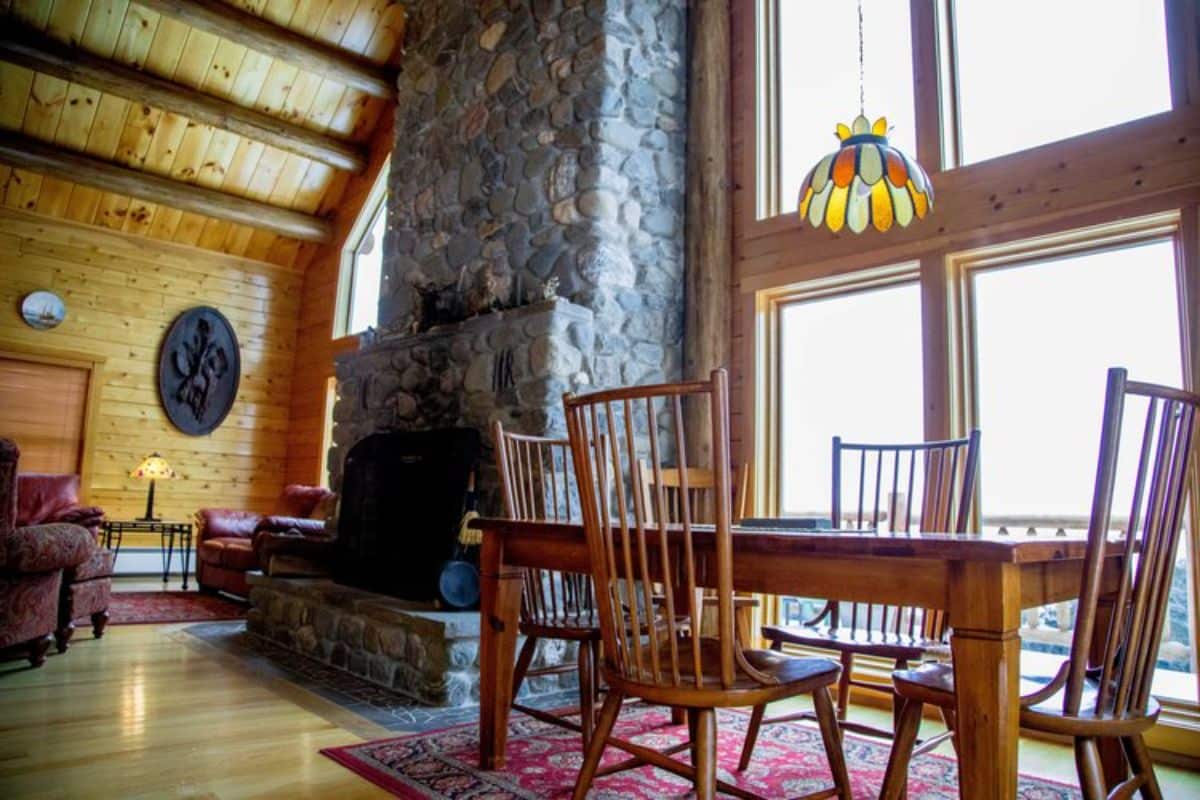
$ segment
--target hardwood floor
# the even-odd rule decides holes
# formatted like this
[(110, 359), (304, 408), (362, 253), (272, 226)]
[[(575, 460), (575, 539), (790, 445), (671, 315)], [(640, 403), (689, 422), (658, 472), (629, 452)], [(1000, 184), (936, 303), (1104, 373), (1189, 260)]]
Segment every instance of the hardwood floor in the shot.
[(82, 635), (65, 655), (51, 657), (41, 670), (23, 669), (20, 662), (0, 663), (0, 798), (85, 798), (188, 797), (221, 798), (290, 797), (378, 798), (390, 796), (318, 753), (321, 748), (389, 735), (333, 706), (283, 681), (266, 679), (178, 633), (179, 625), (113, 627), (100, 642)]
[[(0, 662), (0, 798), (340, 798), (378, 798), (390, 796), (319, 754), (320, 748), (397, 735), (277, 677), (272, 671), (242, 661), (179, 631), (184, 625), (112, 626), (101, 642), (82, 632), (66, 655), (52, 655), (43, 669), (29, 670), (20, 662)], [(1020, 754), (1021, 770), (1074, 783), (1074, 766), (1069, 748), (1023, 739)], [(1158, 773), (1167, 797), (1200, 797), (1200, 774), (1161, 766)], [(887, 713), (854, 705), (851, 716), (882, 724), (891, 718)]]

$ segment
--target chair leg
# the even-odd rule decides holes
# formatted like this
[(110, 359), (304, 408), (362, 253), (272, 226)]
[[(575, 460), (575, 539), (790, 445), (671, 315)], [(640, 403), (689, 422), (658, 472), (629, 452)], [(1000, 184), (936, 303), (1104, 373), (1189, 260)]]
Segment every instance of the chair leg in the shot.
[(1074, 742), (1075, 757), (1080, 786), (1084, 800), (1104, 800), (1107, 796), (1106, 784), (1101, 763), (1097, 741), (1093, 738), (1077, 737)]
[(1141, 797), (1147, 800), (1162, 800), (1163, 795), (1157, 779), (1153, 763), (1142, 736), (1138, 735), (1121, 739), (1128, 760), (1135, 774), (1144, 778), (1145, 783), (1140, 790)]
[(692, 733), (691, 747), (693, 766), (695, 770), (694, 784), (696, 800), (711, 800), (715, 797), (717, 780), (716, 776), (717, 768), (716, 746), (717, 742), (717, 725), (715, 708), (693, 708), (688, 710), (689, 723)]
[(907, 774), (922, 715), (923, 704), (915, 700), (905, 699), (902, 704), (900, 716), (880, 795), (881, 800), (900, 800), (906, 796)]
[(683, 707), (673, 706), (671, 709), (671, 725), (681, 725), (689, 721), (687, 713), (687, 709)]
[(621, 708), (623, 697), (619, 691), (610, 689), (605, 698), (597, 724), (594, 730), (574, 787), (573, 800), (584, 800), (593, 780), (608, 739)]
[(580, 709), (580, 716), (583, 750), (587, 750), (595, 723), (595, 703), (596, 695), (591, 648), (589, 642), (581, 641), (578, 648), (577, 664), (579, 683)]
[(854, 656), (851, 652), (842, 652), (841, 657), (841, 672), (838, 683), (837, 706), (837, 717), (839, 721), (846, 721), (850, 692), (850, 683), (853, 666)]
[(516, 702), (527, 671), (531, 663), (536, 649), (537, 637), (529, 636), (525, 640), (514, 668), (512, 684), (512, 696), (508, 699), (510, 703)]
[(957, 756), (959, 750), (956, 712), (954, 709), (946, 707), (940, 707), (940, 713), (947, 730), (952, 734), (950, 740)]
[(64, 625), (60, 626), (54, 633), (55, 645), (58, 652), (62, 653), (66, 652), (69, 646), (69, 642), (73, 635), (75, 626), (73, 621), (69, 621)]
[(54, 641), (54, 637), (50, 633), (30, 640), (26, 644), (28, 653), (27, 657), (32, 667), (36, 668), (40, 667), (45, 663), (47, 651)]
[(748, 769), (766, 710), (766, 704), (754, 706), (748, 726), (738, 767), (739, 772)]
[(844, 754), (841, 732), (835, 710), (827, 687), (822, 687), (813, 692), (814, 707), (838, 797), (842, 800), (852, 800), (852, 791)]
[(109, 612), (105, 609), (91, 615), (93, 634), (96, 639), (102, 638), (105, 630), (110, 618)]

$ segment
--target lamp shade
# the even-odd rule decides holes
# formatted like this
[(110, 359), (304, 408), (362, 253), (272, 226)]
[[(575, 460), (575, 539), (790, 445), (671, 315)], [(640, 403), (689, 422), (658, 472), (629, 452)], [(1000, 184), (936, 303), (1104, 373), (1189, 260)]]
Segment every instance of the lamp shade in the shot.
[(860, 233), (870, 226), (881, 232), (888, 231), (896, 223), (905, 228), (914, 218), (924, 218), (933, 206), (934, 192), (928, 177), (919, 164), (888, 144), (886, 118), (881, 117), (872, 124), (860, 114), (850, 126), (839, 124), (836, 131), (842, 147), (820, 160), (801, 183), (799, 214), (816, 228), (823, 224), (836, 233), (846, 226), (854, 233)]
[(152, 480), (172, 479), (177, 477), (176, 471), (157, 453), (153, 453), (145, 458), (130, 474), (131, 477)]

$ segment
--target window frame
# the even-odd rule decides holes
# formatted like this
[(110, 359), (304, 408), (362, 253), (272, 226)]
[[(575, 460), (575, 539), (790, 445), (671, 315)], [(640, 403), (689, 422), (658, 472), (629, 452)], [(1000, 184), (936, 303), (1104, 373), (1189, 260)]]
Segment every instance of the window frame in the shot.
[(357, 276), (357, 251), (364, 238), (374, 226), (379, 214), (387, 214), (386, 202), (388, 191), (390, 156), (383, 164), (353, 223), (344, 240), (339, 259), (337, 291), (332, 333), (333, 340), (362, 333), (362, 331), (348, 331), (351, 317), (351, 308)]

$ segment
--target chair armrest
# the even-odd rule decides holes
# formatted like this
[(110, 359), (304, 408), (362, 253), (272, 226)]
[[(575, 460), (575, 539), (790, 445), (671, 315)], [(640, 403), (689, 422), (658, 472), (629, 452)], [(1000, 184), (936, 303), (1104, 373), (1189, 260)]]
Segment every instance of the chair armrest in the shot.
[(100, 507), (92, 506), (73, 506), (56, 515), (55, 522), (65, 522), (91, 529), (99, 527), (104, 521), (105, 513)]
[(0, 538), (0, 569), (21, 573), (44, 573), (77, 566), (89, 558), (96, 546), (93, 536), (86, 528), (67, 523), (51, 523), (41, 525), (18, 528)]
[(270, 559), (276, 555), (288, 555), (299, 556), (317, 561), (333, 559), (335, 537), (325, 536), (312, 536), (270, 531), (260, 531), (254, 536), (253, 547), (258, 562), (265, 567), (270, 563)]
[(268, 515), (260, 519), (255, 528), (256, 535), (262, 532), (270, 532), (283, 533), (295, 531), (302, 535), (322, 535), (325, 531), (326, 524), (324, 519), (314, 519), (275, 515)]
[(253, 512), (229, 509), (210, 508), (197, 510), (196, 517), (197, 533), (196, 538), (198, 542), (209, 538), (226, 537), (251, 538), (259, 521), (263, 515)]

